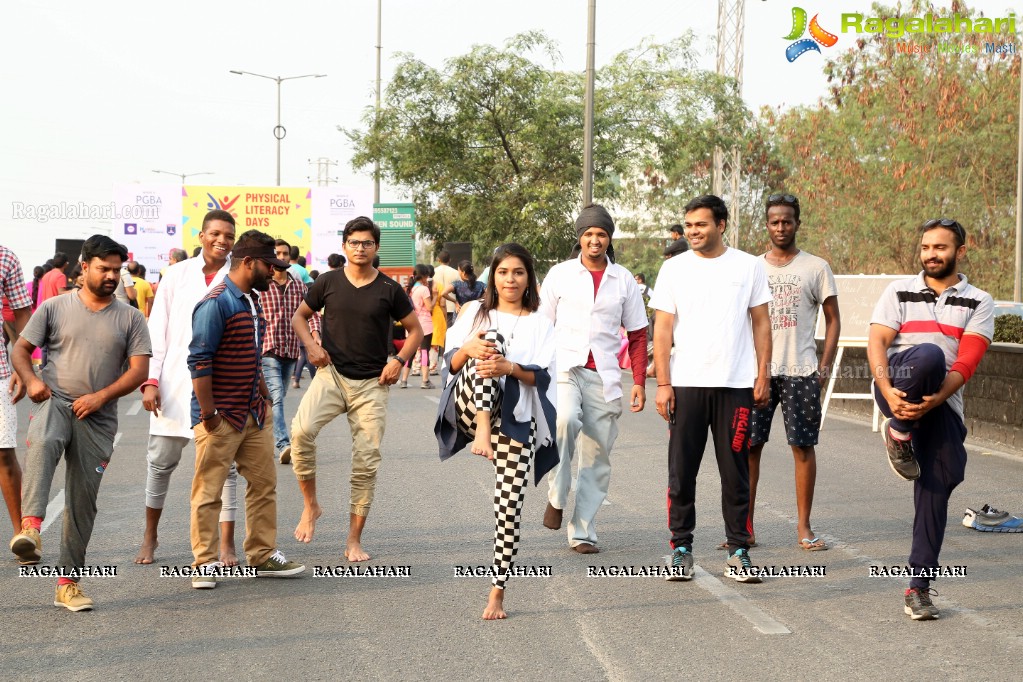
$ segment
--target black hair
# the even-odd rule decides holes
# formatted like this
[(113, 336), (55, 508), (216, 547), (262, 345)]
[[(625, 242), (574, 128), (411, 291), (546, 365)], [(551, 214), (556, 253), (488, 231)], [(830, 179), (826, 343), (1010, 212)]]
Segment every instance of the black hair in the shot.
[[(239, 249), (255, 247), (268, 247), (272, 250), (274, 243), (274, 238), (267, 234), (257, 230), (248, 230), (239, 236), (235, 243), (234, 248)], [(231, 268), (232, 272), (244, 262), (244, 258), (231, 258)]]
[(919, 231), (921, 237), (927, 232), (937, 228), (944, 228), (952, 233), (954, 237), (955, 248), (957, 249), (965, 244), (966, 234), (965, 228), (957, 220), (951, 219), (933, 219), (922, 224)]
[(481, 304), (473, 323), (474, 327), (478, 328), (488, 320), (490, 312), (496, 308), (499, 300), (495, 284), (495, 274), (499, 264), (508, 257), (517, 257), (522, 261), (527, 271), (527, 286), (523, 296), (522, 303), (523, 307), (531, 312), (535, 312), (539, 306), (539, 292), (533, 257), (527, 249), (519, 244), (512, 242), (500, 246), (495, 250)]
[(82, 273), (82, 264), (79, 262), (77, 262), (67, 275), (67, 279), (72, 283), (72, 287), (79, 288), (75, 281)]
[(682, 254), (689, 250), (689, 245), (684, 237), (681, 237), (664, 248), (663, 253), (664, 257), (673, 257)]
[(379, 255), (375, 255), (372, 263), (372, 267), (376, 269), (380, 268), (381, 263)]
[(438, 262), (445, 265), (449, 264), (450, 260), (450, 254), (447, 250), (443, 249), (438, 252), (437, 257)]
[(360, 216), (353, 219), (346, 224), (343, 233), (343, 239), (346, 243), (353, 232), (370, 231), (377, 246), (380, 244), (381, 234), (380, 228), (369, 218), (364, 216)]
[(765, 207), (765, 218), (770, 208), (778, 206), (785, 206), (793, 208), (794, 214), (794, 219), (797, 224), (800, 223), (800, 204), (798, 198), (793, 195), (787, 194), (772, 194), (771, 197), (775, 197), (773, 200), (769, 197)]
[(470, 287), (474, 287), (477, 280), (477, 276), (474, 270), (473, 264), (468, 260), (464, 260), (458, 263), (458, 270), (462, 272), (466, 275), (466, 280)]
[(307, 263), (307, 261), (305, 257), (300, 255), (295, 258), (297, 264), (304, 268), (306, 267)]
[(291, 245), (286, 241), (283, 239), (279, 239), (279, 238), (275, 240), (274, 245), (275, 247), (284, 246), (289, 248), (289, 255), (290, 253)]
[(110, 256), (115, 255), (119, 256), (123, 264), (128, 258), (127, 248), (105, 235), (96, 234), (88, 238), (83, 244), (81, 255), (82, 262), (88, 263), (94, 258), (99, 258), (104, 259)]
[(54, 254), (52, 260), (52, 265), (56, 268), (61, 268), (65, 266), (69, 261), (68, 256), (63, 252), (59, 251)]
[(676, 224), (671, 225), (669, 229), (669, 233), (676, 233), (680, 235), (684, 235), (684, 227), (680, 224), (676, 223)]
[(298, 246), (290, 246), (289, 251), (289, 257), (291, 261), (297, 261), (300, 255), (300, 251)]
[(433, 265), (431, 264), (427, 264), (428, 271), (430, 279), (431, 277), (432, 279), (435, 275), (435, 269)]
[(687, 214), (693, 211), (706, 208), (711, 210), (716, 224), (723, 221), (727, 223), (728, 217), (728, 209), (724, 202), (720, 197), (710, 194), (705, 195), (701, 195), (688, 202), (684, 208), (684, 213)]
[(236, 227), (236, 222), (234, 216), (229, 212), (219, 209), (215, 209), (208, 212), (204, 217), (202, 224), (202, 230), (204, 231), (210, 222), (217, 220), (224, 221)]
[(334, 253), (328, 254), (327, 262), (328, 266), (332, 269), (337, 269), (343, 266), (345, 262), (344, 257), (340, 254)]
[(309, 275), (311, 279), (316, 280), (320, 274), (320, 272), (319, 271), (314, 269), (309, 271)]
[(635, 273), (635, 278), (645, 284), (645, 277), (644, 273)]
[(43, 266), (35, 266), (33, 269), (33, 278), (31, 296), (33, 304), (33, 308), (37, 306), (40, 281), (46, 271)]
[(144, 279), (146, 277), (147, 271), (146, 267), (142, 264), (141, 263), (137, 263), (138, 266), (139, 276)]
[(423, 264), (415, 264), (413, 271), (413, 276), (408, 279), (405, 289), (406, 293), (410, 295), (412, 289), (417, 281), (425, 282), (429, 277), (429, 267)]

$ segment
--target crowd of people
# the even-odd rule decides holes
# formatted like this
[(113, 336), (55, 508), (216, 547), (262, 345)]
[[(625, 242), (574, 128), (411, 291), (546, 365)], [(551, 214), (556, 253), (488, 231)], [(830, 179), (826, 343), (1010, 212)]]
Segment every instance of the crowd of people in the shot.
[[(216, 209), (205, 216), (194, 258), (176, 249), (154, 292), (123, 246), (100, 234), (88, 239), (76, 264), (60, 252), (25, 285), (17, 256), (0, 246), (0, 291), (9, 307), (0, 370), (10, 392), (0, 402), (0, 484), (15, 533), (9, 547), (23, 565), (42, 560), (41, 529), (55, 467), (65, 458), (67, 488), (55, 605), (75, 611), (94, 608), (79, 585), (102, 476), (112, 458), (118, 398), (140, 389), (150, 417), (143, 531), (136, 564), (153, 564), (171, 475), (193, 439), (196, 457), (190, 497), (191, 587), (209, 590), (240, 564), (235, 542), (237, 475), (246, 478), (244, 560), (259, 577), (294, 577), (306, 570), (277, 547), (277, 462), (291, 466), (304, 502), (294, 538), (311, 543), (322, 511), (317, 493), (317, 441), (322, 428), (344, 413), (351, 431), (350, 511), (344, 558), (353, 563), (371, 559), (362, 539), (376, 488), (391, 385), (405, 388), (417, 362), (422, 388), (441, 390), (434, 431), (442, 461), (467, 448), (494, 467), (493, 581), (482, 618), (505, 619), (504, 597), (519, 545), (523, 500), (531, 469), (536, 483), (549, 473), (543, 527), (565, 530), (570, 551), (586, 555), (600, 552), (596, 519), (608, 492), (624, 397), (633, 414), (647, 407), (647, 378), (655, 378), (655, 410), (668, 424), (667, 507), (671, 554), (665, 577), (672, 582), (693, 579), (697, 473), (710, 435), (721, 481), (725, 575), (743, 583), (762, 581), (749, 549), (757, 547), (753, 523), (760, 463), (779, 404), (795, 466), (796, 545), (812, 553), (830, 548), (811, 526), (822, 388), (830, 376), (841, 332), (838, 292), (829, 263), (797, 247), (801, 204), (792, 194), (771, 194), (764, 207), (769, 250), (756, 256), (725, 245), (728, 207), (713, 194), (694, 198), (684, 209), (653, 287), (614, 260), (615, 220), (602, 205), (586, 205), (575, 220), (576, 249), (540, 281), (531, 252), (513, 241), (497, 248), (480, 278), (469, 260), (451, 267), (448, 252), (440, 252), (437, 266), (417, 265), (405, 286), (378, 270), (381, 230), (365, 216), (350, 221), (343, 231), (343, 254), (330, 254), (327, 272), (306, 271), (297, 247), (253, 229), (237, 236), (234, 216)], [(962, 387), (975, 371), (993, 335), (992, 299), (957, 270), (967, 250), (965, 229), (955, 220), (936, 219), (920, 226), (920, 274), (892, 284), (877, 303), (870, 325), (868, 351), (888, 462), (898, 477), (915, 482), (910, 581), (903, 607), (914, 621), (939, 617), (930, 596), (946, 524), (949, 497), (965, 473)], [(24, 476), (15, 456), (16, 404), (26, 393), (34, 404)], [(290, 423), (283, 403), (289, 387), (298, 389), (304, 366), (311, 368), (309, 385)], [(825, 332), (820, 360), (813, 335), (822, 310)], [(623, 387), (624, 368), (630, 369), (632, 385)], [(38, 373), (31, 356), (42, 350)]]

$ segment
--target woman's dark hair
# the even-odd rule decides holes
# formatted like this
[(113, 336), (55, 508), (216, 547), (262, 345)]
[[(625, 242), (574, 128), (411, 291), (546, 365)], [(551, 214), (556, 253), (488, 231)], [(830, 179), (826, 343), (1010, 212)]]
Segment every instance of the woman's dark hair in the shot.
[(76, 282), (77, 278), (82, 274), (82, 267), (80, 262), (77, 262), (68, 275), (68, 279), (71, 283), (72, 287), (78, 288)]
[(413, 277), (409, 278), (405, 288), (407, 294), (411, 295), (411, 291), (416, 282), (420, 282), (425, 283), (429, 276), (429, 267), (423, 264), (418, 264), (414, 266)]
[(88, 263), (94, 258), (99, 258), (104, 259), (110, 256), (116, 255), (120, 257), (122, 263), (128, 259), (128, 252), (126, 248), (108, 236), (97, 234), (88, 238), (83, 244), (81, 255), (81, 261)]
[(474, 270), (473, 264), (469, 260), (464, 260), (458, 263), (458, 270), (465, 274), (467, 282), (470, 288), (474, 287), (477, 280), (477, 276)]
[(31, 293), (33, 308), (37, 307), (39, 288), (41, 279), (46, 271), (42, 266), (35, 266), (33, 269), (33, 279)]
[(475, 317), (473, 325), (478, 328), (488, 320), (490, 312), (496, 309), (499, 299), (495, 284), (495, 274), (500, 263), (510, 257), (515, 257), (521, 260), (527, 272), (527, 286), (523, 296), (522, 303), (523, 307), (531, 312), (535, 312), (539, 306), (539, 292), (533, 257), (526, 248), (516, 243), (508, 243), (500, 246), (495, 250), (480, 308)]

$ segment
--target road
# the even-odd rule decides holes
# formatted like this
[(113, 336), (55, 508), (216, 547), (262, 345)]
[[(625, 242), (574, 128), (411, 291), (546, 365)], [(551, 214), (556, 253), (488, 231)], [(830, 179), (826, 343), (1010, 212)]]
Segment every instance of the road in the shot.
[[(192, 590), (187, 578), (160, 578), (160, 567), (189, 564), (188, 501), (194, 451), (190, 446), (172, 480), (155, 566), (133, 564), (142, 532), (147, 418), (133, 395), (120, 401), (120, 436), (101, 490), (97, 523), (87, 563), (117, 566), (117, 577), (84, 579), (82, 585), (97, 604), (93, 612), (72, 613), (52, 606), (54, 579), (21, 577), (11, 556), (0, 571), (0, 591), (7, 606), (0, 646), (0, 670), (7, 679), (424, 679), (810, 679), (1007, 679), (1014, 676), (1023, 643), (1019, 590), (1023, 535), (984, 534), (961, 527), (962, 508), (987, 502), (1019, 512), (1023, 506), (1023, 459), (971, 449), (967, 477), (952, 498), (943, 561), (946, 566), (966, 566), (967, 576), (937, 581), (940, 621), (912, 622), (902, 611), (905, 580), (870, 576), (870, 567), (906, 564), (912, 520), (912, 486), (890, 473), (879, 437), (864, 424), (828, 416), (820, 447), (813, 526), (833, 549), (812, 554), (796, 547), (793, 465), (779, 419), (765, 452), (756, 523), (759, 546), (751, 552), (754, 563), (767, 566), (822, 565), (825, 576), (768, 579), (762, 584), (739, 584), (722, 576), (724, 553), (712, 549), (724, 535), (714, 455), (707, 453), (698, 483), (697, 580), (673, 584), (656, 577), (587, 577), (587, 567), (645, 566), (662, 562), (666, 553), (666, 426), (652, 409), (622, 418), (609, 500), (597, 520), (602, 553), (584, 557), (568, 550), (565, 535), (541, 527), (546, 481), (527, 492), (518, 566), (550, 567), (551, 576), (512, 578), (507, 595), (508, 621), (484, 622), (480, 618), (489, 584), (487, 578), (454, 576), (456, 566), (489, 565), (492, 539), (492, 475), (488, 462), (464, 453), (440, 464), (431, 428), (438, 391), (392, 389), (384, 457), (365, 540), (377, 566), (411, 566), (409, 577), (312, 577), (313, 567), (346, 565), (340, 554), (347, 523), (350, 442), (346, 420), (337, 420), (321, 433), (318, 486), (325, 509), (313, 543), (304, 546), (292, 537), (302, 502), (291, 470), (279, 465), (279, 547), (310, 567), (305, 577), (289, 580), (227, 579), (214, 590)], [(58, 553), (61, 517), (43, 531), (44, 564)], [(304, 389), (289, 393), (286, 410), (293, 415)], [(51, 500), (63, 489), (63, 473), (53, 483)], [(18, 412), (27, 425), (28, 404)]]

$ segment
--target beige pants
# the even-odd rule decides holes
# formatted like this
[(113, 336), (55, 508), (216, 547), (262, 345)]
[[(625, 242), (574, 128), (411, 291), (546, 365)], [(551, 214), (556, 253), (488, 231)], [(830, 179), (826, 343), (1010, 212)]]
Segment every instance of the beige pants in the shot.
[(245, 506), (246, 533), (243, 545), (247, 562), (251, 566), (262, 564), (276, 548), (277, 516), (276, 489), (276, 475), (272, 429), (272, 415), (268, 408), (262, 430), (250, 414), (243, 430), (239, 432), (224, 419), (212, 432), (207, 432), (202, 422), (195, 427), (196, 462), (191, 495), (191, 539), (195, 567), (217, 561), (219, 548), (219, 531), (218, 518), (221, 508), (221, 493), (232, 462), (236, 463), (238, 473), (246, 479)]
[(294, 472), (299, 481), (313, 479), (316, 475), (316, 439), (321, 429), (342, 413), (347, 413), (352, 436), (351, 513), (367, 517), (374, 495), (376, 476), (381, 460), (380, 446), (385, 429), (388, 388), (378, 383), (377, 378), (360, 380), (344, 378), (332, 364), (318, 370), (302, 400), (292, 424), (291, 454)]

